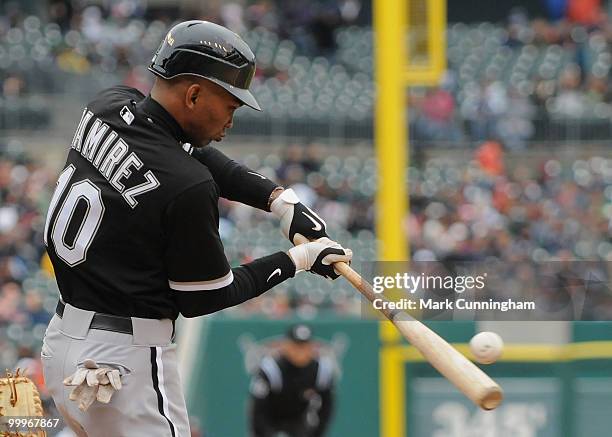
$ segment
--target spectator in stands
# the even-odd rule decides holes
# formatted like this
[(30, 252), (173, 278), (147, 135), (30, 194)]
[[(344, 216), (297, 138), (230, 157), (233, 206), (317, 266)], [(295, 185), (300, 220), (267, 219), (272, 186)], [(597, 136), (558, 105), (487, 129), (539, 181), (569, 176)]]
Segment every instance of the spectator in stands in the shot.
[(608, 104), (612, 103), (612, 91), (608, 84), (608, 80), (603, 77), (599, 77), (592, 74), (587, 78), (586, 97), (587, 101), (593, 105), (600, 103), (604, 103)]
[(338, 5), (342, 19), (342, 21), (348, 25), (354, 24), (357, 20), (359, 16), (362, 9), (362, 5), (360, 0), (339, 0)]
[(238, 34), (243, 34), (247, 29), (246, 25), (244, 21), (244, 8), (241, 2), (233, 1), (229, 1), (231, 2), (226, 2), (221, 6), (220, 15), (223, 25)]
[(18, 323), (23, 323), (26, 319), (26, 314), (21, 310), (20, 305), (21, 294), (22, 294), (19, 284), (12, 282), (6, 282), (0, 288), (0, 324)]
[(559, 80), (559, 92), (553, 103), (554, 112), (559, 116), (566, 118), (578, 118), (583, 117), (587, 109), (585, 95), (579, 90), (581, 79), (581, 71), (577, 65), (571, 64), (564, 69)]
[(289, 173), (297, 166), (300, 170), (304, 170), (304, 150), (302, 145), (295, 143), (293, 143), (283, 150), (284, 156), (281, 165), (277, 171), (277, 175), (282, 181), (286, 181), (289, 177)]
[(455, 119), (455, 102), (451, 93), (443, 87), (438, 88), (429, 88), (421, 104), (419, 113), (417, 115), (415, 135), (419, 138), (424, 140), (443, 141), (449, 142), (451, 146), (455, 145), (462, 140), (462, 132)]
[(60, 26), (63, 31), (68, 31), (72, 24), (72, 18), (74, 13), (73, 2), (70, 0), (51, 0), (49, 3), (49, 15), (50, 21), (56, 23)]
[(325, 147), (319, 143), (313, 142), (306, 147), (304, 153), (304, 157), (302, 161), (302, 165), (305, 171), (310, 172), (316, 172), (320, 170), (325, 152)]
[(334, 57), (337, 46), (334, 34), (336, 30), (341, 24), (341, 13), (336, 3), (318, 3), (315, 7), (317, 11), (312, 19), (308, 30), (313, 37), (315, 45), (314, 56), (324, 56), (330, 58)]
[(527, 142), (532, 136), (534, 132), (534, 126), (532, 121), (535, 111), (526, 93), (521, 91), (515, 87), (510, 87), (508, 91), (508, 99), (505, 112), (501, 114), (497, 123), (496, 129), (499, 136), (507, 147), (511, 149), (525, 149), (527, 146)]
[(600, 21), (602, 12), (601, 9), (601, 0), (568, 0), (567, 5), (567, 12), (566, 10), (567, 17), (570, 21), (582, 24), (591, 25), (598, 23)]
[(32, 290), (34, 289), (25, 291), (23, 302), (23, 309), (28, 318), (28, 322), (31, 326), (38, 325), (36, 324), (47, 326), (51, 318), (49, 313), (43, 306), (42, 296), (38, 290)]
[(23, 93), (25, 86), (25, 82), (22, 78), (15, 74), (10, 74), (3, 80), (2, 85), (2, 95), (6, 98), (10, 99), (14, 99), (20, 97)]
[(506, 90), (502, 83), (495, 79), (495, 77), (490, 77), (480, 83), (478, 88), (472, 88), (469, 95), (464, 101), (461, 110), (463, 116), (468, 122), (470, 129), (471, 138), (476, 141), (482, 141), (492, 137), (498, 137), (497, 126), (498, 119), (507, 111), (508, 104)]
[(246, 9), (245, 15), (247, 24), (252, 28), (258, 27), (262, 27), (270, 31), (277, 32), (279, 28), (279, 19), (275, 3), (271, 0), (259, 0), (250, 4)]

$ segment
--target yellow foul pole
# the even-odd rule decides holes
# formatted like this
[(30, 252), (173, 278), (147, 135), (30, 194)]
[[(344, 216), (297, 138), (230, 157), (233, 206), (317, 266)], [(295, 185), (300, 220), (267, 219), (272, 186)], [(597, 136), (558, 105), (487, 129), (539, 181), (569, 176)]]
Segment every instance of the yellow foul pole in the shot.
[[(437, 85), (446, 68), (445, 46), (446, 12), (446, 0), (373, 0), (373, 18), (375, 61), (376, 104), (374, 137), (378, 167), (378, 187), (376, 201), (376, 231), (379, 244), (378, 259), (382, 261), (409, 261), (409, 238), (404, 233), (403, 220), (409, 210), (407, 183), (405, 175), (408, 167), (408, 110), (405, 91), (408, 85)], [(382, 322), (380, 336), (383, 345), (380, 351), (380, 400), (380, 437), (406, 437), (406, 405), (404, 397), (404, 365), (396, 353), (401, 338), (395, 328), (389, 322)], [(420, 29), (426, 28), (426, 53), (412, 53), (407, 38), (409, 28), (416, 28), (416, 38)], [(408, 14), (411, 7), (414, 14)]]
[(405, 56), (404, 52), (406, 0), (373, 1), (375, 50), (375, 75), (377, 98), (375, 116), (375, 143), (378, 166), (378, 187), (376, 201), (376, 233), (381, 246), (378, 251), (380, 261), (395, 261), (408, 260), (407, 238), (404, 234), (402, 222), (408, 206), (405, 176), (407, 162), (406, 158), (407, 132), (407, 116), (405, 90)]
[[(407, 146), (407, 116), (405, 90), (405, 32), (406, 0), (379, 0), (373, 2), (373, 18), (375, 62), (376, 101), (374, 137), (378, 167), (378, 186), (376, 200), (376, 234), (379, 242), (378, 261), (397, 261), (408, 260), (407, 238), (404, 234), (402, 222), (408, 206), (407, 193), (405, 181)], [(397, 401), (396, 391), (391, 390), (401, 373), (386, 354), (383, 347), (380, 357), (380, 435), (387, 437), (401, 437), (405, 436), (404, 417), (405, 413)], [(399, 336), (391, 324), (383, 322), (381, 332), (388, 333), (389, 340), (399, 341)]]

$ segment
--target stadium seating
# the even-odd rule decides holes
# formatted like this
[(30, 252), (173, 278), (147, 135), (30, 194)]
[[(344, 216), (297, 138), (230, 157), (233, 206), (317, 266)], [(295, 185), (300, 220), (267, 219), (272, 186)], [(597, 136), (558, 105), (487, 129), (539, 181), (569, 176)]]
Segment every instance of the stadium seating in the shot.
[[(450, 88), (462, 119), (470, 120), (469, 109), (480, 104), (486, 83), (497, 82), (503, 95), (513, 92), (524, 98), (534, 94), (538, 87), (543, 90), (543, 110), (529, 116), (535, 124), (531, 138), (562, 139), (589, 131), (592, 138), (604, 138), (610, 131), (607, 121), (612, 113), (607, 90), (601, 97), (589, 83), (608, 76), (612, 59), (604, 32), (575, 25), (565, 38), (552, 43), (539, 41), (538, 24), (533, 22), (523, 28), (517, 36), (510, 36), (507, 26), (493, 23), (451, 24), (447, 30), (449, 74), (444, 85)], [(235, 130), (236, 134), (278, 137), (307, 137), (318, 136), (343, 140), (371, 138), (374, 89), (373, 41), (371, 28), (352, 25), (335, 29), (336, 52), (326, 57), (309, 57), (292, 41), (262, 27), (249, 28), (243, 35), (257, 55), (260, 71), (252, 89), (265, 109), (265, 113), (239, 112)], [(19, 95), (39, 93), (51, 94), (69, 90), (86, 96), (99, 88), (117, 81), (126, 70), (145, 63), (168, 27), (164, 22), (132, 19), (123, 24), (111, 23), (99, 28), (72, 29), (63, 34), (56, 23), (42, 23), (36, 16), (28, 16), (20, 26), (8, 29), (0, 44), (0, 79), (19, 75), (27, 85)], [(49, 107), (44, 101), (34, 102), (25, 99), (25, 103), (9, 105), (15, 114), (8, 113), (6, 102), (1, 108), (0, 128), (44, 126), (51, 122)], [(578, 108), (570, 114), (558, 96), (564, 92), (563, 77), (576, 67), (581, 78), (577, 88)], [(576, 129), (565, 129), (563, 124), (570, 117)], [(417, 118), (420, 110), (416, 106), (414, 114)]]

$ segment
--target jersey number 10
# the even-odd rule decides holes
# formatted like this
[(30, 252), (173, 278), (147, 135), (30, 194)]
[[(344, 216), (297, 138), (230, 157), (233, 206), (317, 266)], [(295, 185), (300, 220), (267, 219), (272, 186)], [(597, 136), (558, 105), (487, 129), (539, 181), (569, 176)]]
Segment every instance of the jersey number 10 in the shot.
[[(103, 217), (105, 209), (100, 189), (89, 180), (85, 179), (72, 184), (60, 208), (52, 225), (51, 236), (57, 255), (67, 264), (72, 267), (86, 260), (87, 252), (96, 234)], [(48, 246), (47, 237), (51, 219), (64, 192), (76, 169), (71, 163), (59, 176), (56, 188), (52, 197), (46, 219), (44, 233), (44, 243)], [(79, 201), (85, 201), (86, 209), (73, 242), (69, 245), (66, 241), (66, 234)]]

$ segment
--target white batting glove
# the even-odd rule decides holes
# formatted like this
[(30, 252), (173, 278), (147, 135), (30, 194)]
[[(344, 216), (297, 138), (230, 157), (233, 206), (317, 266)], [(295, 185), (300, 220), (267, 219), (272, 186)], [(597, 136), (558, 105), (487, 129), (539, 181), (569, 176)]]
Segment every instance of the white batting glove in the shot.
[(271, 212), (280, 220), (280, 225), (282, 233), (295, 245), (299, 243), (295, 239), (296, 235), (301, 235), (308, 240), (315, 240), (324, 237), (328, 237), (326, 230), (326, 224), (324, 220), (310, 208), (300, 202), (298, 197), (292, 189), (286, 189), (271, 203), (270, 208)]
[(336, 279), (339, 275), (333, 267), (333, 263), (338, 262), (343, 262), (350, 263), (352, 256), (352, 251), (349, 249), (344, 249), (342, 246), (326, 237), (318, 239), (318, 240), (299, 245), (289, 249), (288, 254), (296, 266), (296, 272), (304, 270), (314, 273), (332, 280)]
[(85, 359), (83, 363), (83, 367), (79, 367), (75, 373), (67, 378), (63, 381), (64, 385), (75, 387), (70, 394), (69, 399), (77, 402), (79, 409), (84, 412), (92, 405), (95, 400), (104, 403), (109, 403), (115, 391), (120, 390), (122, 386), (120, 370), (107, 367), (99, 367), (97, 363), (91, 359)]

